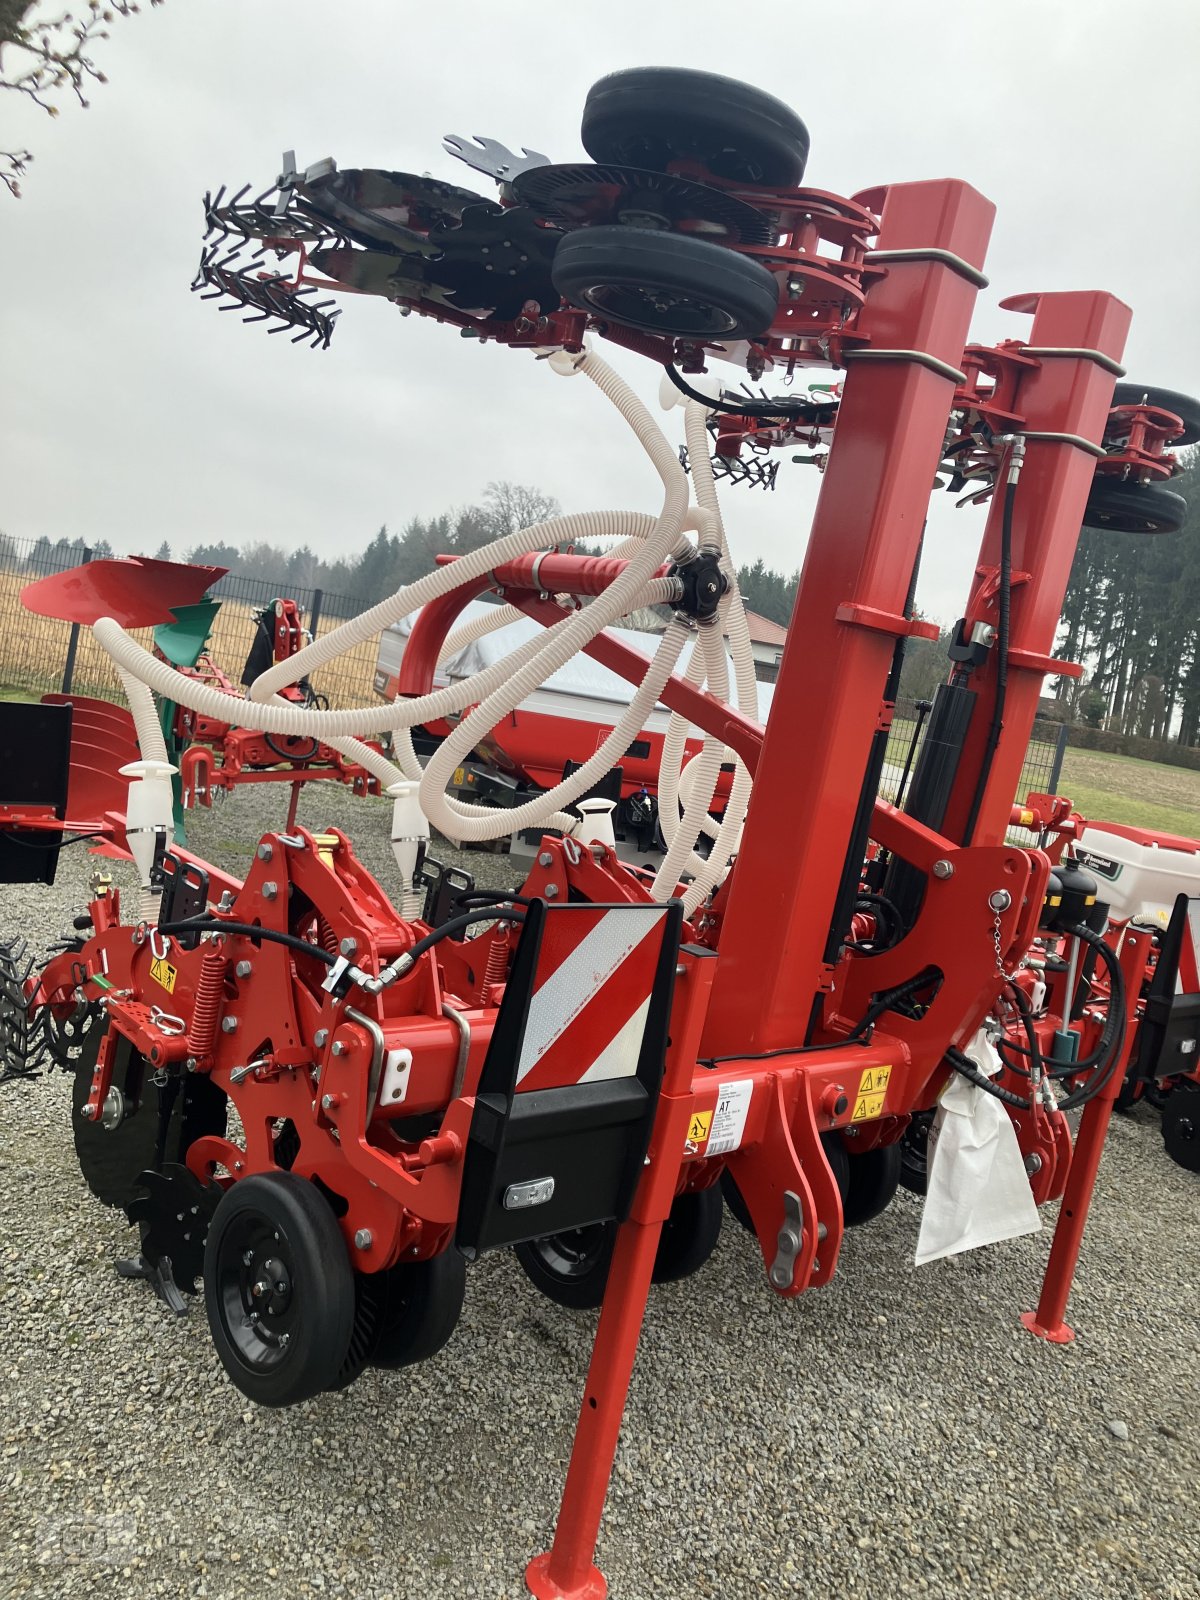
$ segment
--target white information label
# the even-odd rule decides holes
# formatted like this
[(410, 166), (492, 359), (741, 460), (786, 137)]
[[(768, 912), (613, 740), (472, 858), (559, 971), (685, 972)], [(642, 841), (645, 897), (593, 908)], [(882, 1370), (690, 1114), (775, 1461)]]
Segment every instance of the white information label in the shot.
[(740, 1148), (753, 1095), (754, 1080), (740, 1080), (725, 1084), (720, 1093), (714, 1115), (710, 1135), (704, 1150), (706, 1156), (715, 1156)]

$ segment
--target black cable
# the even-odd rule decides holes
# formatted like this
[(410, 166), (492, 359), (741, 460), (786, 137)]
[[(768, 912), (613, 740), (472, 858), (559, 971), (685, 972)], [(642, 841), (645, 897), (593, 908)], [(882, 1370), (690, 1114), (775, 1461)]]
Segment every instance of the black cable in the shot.
[(964, 846), (972, 842), (993, 760), (1002, 731), (1006, 697), (1011, 608), (1012, 544), (1013, 508), (1017, 484), (1010, 480), (1006, 486), (1001, 523), (1001, 532), (998, 607), (999, 614), (996, 641), (996, 676), (992, 718), (971, 807), (963, 835)]
[(7, 831), (0, 835), (8, 842), (24, 848), (35, 850), (58, 849), (93, 839), (101, 839), (110, 837), (108, 831), (103, 830), (75, 835), (64, 839), (56, 839), (50, 831), (45, 830), (45, 843), (37, 843), (17, 837), (14, 833)]
[[(1116, 956), (1103, 938), (1079, 923), (1064, 930), (1094, 948), (1107, 967), (1110, 983), (1109, 1003), (1101, 1039), (1093, 1056), (1103, 1061), (1103, 1065), (1097, 1066), (1087, 1084), (1066, 1097), (1060, 1104), (1060, 1110), (1072, 1109), (1093, 1097), (1110, 1081), (1120, 1059), (1126, 1004), (1125, 980)], [(1061, 1076), (1071, 1076), (1093, 1065), (1090, 1058), (1083, 1066), (1079, 1062), (1063, 1065)]]
[(524, 913), (517, 912), (499, 917), (494, 907), (466, 912), (450, 919), (420, 939), (403, 954), (413, 961), (439, 942), (476, 922), (501, 920), (518, 924), (524, 921)]
[(160, 933), (175, 935), (210, 932), (240, 935), (282, 945), (323, 961), (332, 968), (341, 958), (300, 936), (263, 927), (256, 924), (228, 921), (208, 915), (171, 923), (160, 923), (157, 928)]
[(945, 1059), (952, 1068), (975, 1086), (1008, 1105), (1025, 1110), (1032, 1109), (1030, 1101), (1005, 1089), (990, 1078), (966, 1055), (953, 1046), (947, 1050)]
[(534, 898), (514, 893), (481, 890), (463, 893), (456, 897), (455, 904), (461, 907), (469, 907), (474, 905), (509, 904), (528, 906), (534, 903)]
[(307, 764), (318, 754), (320, 747), (319, 740), (314, 737), (310, 738), (311, 750), (302, 755), (282, 749), (274, 740), (271, 734), (263, 733), (264, 740), (270, 750), (283, 760), (290, 763)]
[(879, 993), (860, 1020), (848, 1034), (839, 1039), (816, 1045), (804, 1044), (777, 1048), (757, 1053), (740, 1053), (699, 1059), (697, 1064), (709, 1068), (725, 1062), (763, 1060), (783, 1055), (806, 1055), (827, 1051), (842, 1049), (851, 1044), (869, 1041), (877, 1017), (885, 1010), (935, 981), (935, 973), (927, 969), (892, 989)]
[[(819, 402), (799, 396), (751, 400), (747, 403), (728, 401), (724, 398), (724, 390), (717, 400), (692, 388), (672, 363), (666, 362), (664, 367), (670, 382), (685, 396), (716, 412), (759, 420), (778, 419), (792, 421), (828, 422), (837, 414), (837, 401)], [(822, 419), (812, 414), (816, 412), (829, 412), (829, 417)]]

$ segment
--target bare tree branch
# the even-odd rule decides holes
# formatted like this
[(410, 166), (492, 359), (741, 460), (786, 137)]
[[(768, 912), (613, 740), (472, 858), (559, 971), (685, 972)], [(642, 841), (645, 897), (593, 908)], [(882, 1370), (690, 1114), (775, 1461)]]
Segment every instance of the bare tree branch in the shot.
[[(0, 0), (0, 90), (26, 97), (53, 118), (59, 115), (58, 95), (71, 92), (84, 109), (90, 104), (85, 93), (91, 83), (104, 84), (108, 79), (96, 65), (90, 53), (95, 43), (109, 38), (108, 27), (116, 18), (137, 14), (142, 7), (137, 0), (86, 0), (80, 11), (40, 13), (44, 0)], [(14, 197), (20, 194), (19, 182), (33, 156), (23, 149), (15, 152), (0, 152), (0, 180)], [(148, 0), (153, 7), (163, 0)]]

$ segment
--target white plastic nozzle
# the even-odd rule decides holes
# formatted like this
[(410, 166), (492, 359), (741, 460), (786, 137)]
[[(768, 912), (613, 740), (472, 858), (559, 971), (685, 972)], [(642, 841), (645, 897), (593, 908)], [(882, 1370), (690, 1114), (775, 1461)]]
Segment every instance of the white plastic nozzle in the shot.
[(419, 802), (419, 782), (411, 779), (391, 784), (385, 792), (393, 801), (391, 839), (394, 856), (406, 890), (411, 891), (422, 863), (429, 838), (429, 824)]
[(581, 821), (572, 835), (581, 844), (599, 843), (615, 848), (615, 835), (612, 817), (616, 802), (600, 798), (589, 798), (577, 802), (577, 808), (581, 814)]
[(126, 811), (126, 835), (129, 848), (138, 870), (140, 886), (149, 890), (151, 870), (154, 864), (159, 838), (171, 836), (173, 821), (173, 799), (171, 779), (177, 769), (169, 763), (153, 760), (144, 760), (127, 764), (120, 769), (120, 774), (130, 779)]
[(556, 349), (545, 360), (550, 370), (561, 376), (573, 377), (581, 371), (591, 352), (591, 343), (585, 341), (583, 349), (577, 352), (570, 352), (563, 348)]

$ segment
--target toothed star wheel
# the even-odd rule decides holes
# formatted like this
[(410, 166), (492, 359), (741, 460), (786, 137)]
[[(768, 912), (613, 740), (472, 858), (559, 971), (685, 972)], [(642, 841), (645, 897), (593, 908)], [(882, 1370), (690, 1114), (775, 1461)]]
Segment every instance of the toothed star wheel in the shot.
[(37, 1076), (36, 1069), (44, 1057), (46, 1044), (40, 1012), (32, 1016), (25, 995), (25, 985), (32, 973), (35, 964), (24, 939), (17, 937), (0, 943), (0, 1084), (12, 1078)]
[(204, 1184), (184, 1165), (166, 1162), (160, 1171), (148, 1170), (140, 1174), (137, 1183), (141, 1190), (128, 1207), (129, 1220), (141, 1230), (141, 1256), (150, 1267), (160, 1267), (166, 1262), (177, 1288), (194, 1295), (203, 1273), (204, 1251), (209, 1226), (223, 1192), (217, 1183)]

